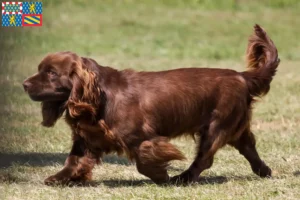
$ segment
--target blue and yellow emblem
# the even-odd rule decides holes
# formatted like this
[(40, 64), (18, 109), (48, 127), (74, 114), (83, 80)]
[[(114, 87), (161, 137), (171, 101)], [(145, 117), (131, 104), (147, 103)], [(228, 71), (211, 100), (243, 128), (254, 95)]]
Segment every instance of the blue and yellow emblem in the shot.
[(42, 16), (38, 14), (34, 15), (35, 14), (27, 14), (29, 15), (24, 14), (23, 17), (23, 26), (41, 26), (42, 24)]
[(2, 2), (2, 26), (42, 26), (42, 10), (43, 12), (42, 6), (42, 2)]
[(15, 15), (11, 14), (13, 15), (2, 15), (2, 26), (22, 26), (22, 15)]
[(23, 2), (23, 14), (42, 14), (42, 2)]

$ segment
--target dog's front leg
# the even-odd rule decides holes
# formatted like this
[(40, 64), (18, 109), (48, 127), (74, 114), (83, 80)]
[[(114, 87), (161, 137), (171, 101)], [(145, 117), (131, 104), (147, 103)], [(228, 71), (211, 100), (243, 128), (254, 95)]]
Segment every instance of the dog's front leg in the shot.
[(92, 176), (92, 170), (97, 161), (97, 158), (87, 150), (84, 140), (80, 136), (76, 135), (74, 135), (72, 148), (70, 153), (65, 162), (64, 167), (63, 169), (54, 175), (51, 176), (46, 179), (45, 179), (44, 183), (48, 185), (57, 184), (67, 184), (72, 181), (80, 182), (84, 182), (88, 180), (91, 180)]
[(169, 176), (167, 172), (167, 166), (169, 165), (169, 161), (174, 160), (181, 160), (185, 158), (179, 150), (175, 146), (168, 142), (168, 139), (163, 137), (158, 137), (142, 142), (139, 147), (137, 153), (136, 160), (137, 170), (142, 174), (148, 177), (157, 184), (161, 184), (169, 182)]

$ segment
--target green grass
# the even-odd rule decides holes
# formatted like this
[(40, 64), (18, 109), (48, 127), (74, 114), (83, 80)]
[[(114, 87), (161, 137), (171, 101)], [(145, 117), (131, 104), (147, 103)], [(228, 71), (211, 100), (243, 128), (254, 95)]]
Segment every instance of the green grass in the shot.
[[(300, 137), (299, 133), (300, 111), (300, 40), (297, 39), (300, 33), (299, 18), (300, 3), (296, 0), (257, 0), (251, 1), (242, 0), (230, 1), (191, 0), (183, 1), (175, 0), (155, 1), (146, 0), (100, 1), (93, 0), (57, 1), (44, 1), (43, 16), (43, 28), (0, 28), (0, 150), (0, 199), (177, 199), (300, 199)], [(133, 165), (124, 158), (119, 158), (113, 155), (105, 157), (103, 165), (94, 169), (94, 181), (88, 186), (58, 187), (48, 187), (43, 184), (44, 179), (61, 169), (64, 161), (70, 149), (71, 141), (70, 130), (61, 119), (54, 128), (47, 129), (40, 125), (41, 117), (39, 103), (32, 102), (23, 91), (21, 84), (25, 78), (36, 72), (39, 61), (49, 52), (68, 50), (76, 52), (80, 55), (92, 57), (103, 65), (109, 65), (119, 69), (130, 68), (138, 70), (161, 70), (182, 67), (210, 67), (231, 68), (241, 71), (246, 69), (243, 60), (248, 37), (252, 31), (252, 26), (256, 23), (262, 25), (267, 31), (278, 47), (281, 62), (277, 75), (272, 83), (270, 93), (255, 105), (253, 120), (253, 129), (256, 134), (258, 150), (261, 156), (274, 171), (274, 177), (270, 179), (261, 179), (253, 174), (247, 161), (234, 149), (227, 147), (217, 153), (213, 167), (204, 172), (200, 183), (185, 187), (171, 186), (161, 187), (154, 184), (145, 177), (139, 174)], [(188, 156), (186, 161), (171, 163), (170, 175), (178, 174), (188, 167), (193, 159), (195, 145), (193, 141), (184, 138), (173, 141)]]

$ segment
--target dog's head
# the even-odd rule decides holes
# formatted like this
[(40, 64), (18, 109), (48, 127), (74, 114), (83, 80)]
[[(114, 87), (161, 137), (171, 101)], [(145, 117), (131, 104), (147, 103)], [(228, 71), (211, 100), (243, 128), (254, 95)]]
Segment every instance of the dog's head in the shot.
[(97, 84), (97, 78), (96, 73), (97, 65), (95, 61), (77, 56), (76, 54), (69, 52), (60, 52), (56, 53), (50, 54), (44, 58), (38, 66), (38, 72), (24, 81), (23, 84), (24, 89), (29, 95), (32, 100), (42, 102), (42, 110), (43, 120), (42, 124), (45, 126), (53, 126), (58, 118), (62, 115), (65, 109), (68, 108), (69, 112), (72, 117), (76, 117), (80, 115), (84, 112), (88, 112), (94, 115), (96, 111), (94, 106), (98, 104), (100, 89)]

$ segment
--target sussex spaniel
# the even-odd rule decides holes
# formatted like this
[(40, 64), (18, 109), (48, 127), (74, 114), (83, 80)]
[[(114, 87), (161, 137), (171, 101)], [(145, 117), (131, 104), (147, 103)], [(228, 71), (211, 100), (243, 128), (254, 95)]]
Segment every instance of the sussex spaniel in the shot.
[[(196, 181), (202, 171), (212, 166), (214, 156), (218, 149), (228, 144), (236, 148), (249, 162), (254, 173), (262, 177), (271, 176), (271, 170), (261, 159), (256, 150), (254, 136), (250, 126), (252, 109), (255, 97), (262, 96), (268, 92), (279, 61), (276, 47), (261, 26), (255, 25), (254, 34), (250, 37), (247, 52), (247, 71), (239, 72), (228, 69), (196, 68), (185, 68), (155, 72), (137, 72), (133, 70), (118, 70), (100, 65), (92, 59), (79, 56), (70, 52), (60, 52), (47, 55), (38, 66), (38, 73), (25, 80), (23, 84), (25, 90), (33, 100), (42, 102), (42, 112), (43, 120), (42, 125), (50, 127), (65, 113), (65, 119), (72, 131), (73, 145), (70, 153), (66, 160), (64, 167), (61, 171), (45, 180), (45, 184), (60, 183), (66, 183), (70, 181), (83, 181), (91, 179), (93, 166), (99, 163), (103, 154), (115, 152), (119, 154), (126, 154), (128, 158), (136, 162), (137, 170), (157, 183), (180, 182), (187, 183)], [(194, 135), (198, 143), (197, 154), (191, 166), (180, 175), (170, 178), (167, 172), (168, 161), (185, 159), (184, 155), (168, 140), (182, 135)]]

